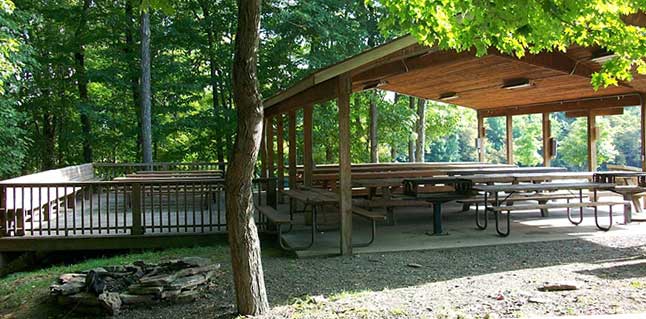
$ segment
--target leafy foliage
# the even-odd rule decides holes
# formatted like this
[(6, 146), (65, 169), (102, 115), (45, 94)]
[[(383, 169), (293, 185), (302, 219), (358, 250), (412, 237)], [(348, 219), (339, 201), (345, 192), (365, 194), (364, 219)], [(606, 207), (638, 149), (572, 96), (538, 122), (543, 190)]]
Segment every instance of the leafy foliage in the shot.
[(525, 1), (509, 0), (497, 0), (489, 1), (467, 0), (456, 1), (440, 0), (407, 1), (397, 0), (372, 0), (387, 8), (390, 13), (383, 21), (382, 28), (403, 30), (410, 33), (423, 44), (461, 51), (475, 49), (478, 55), (482, 56), (491, 48), (521, 57), (528, 53), (559, 50), (563, 51), (573, 45), (589, 47), (599, 47), (615, 53), (616, 57), (604, 65), (601, 71), (593, 75), (592, 83), (596, 88), (612, 85), (617, 85), (619, 81), (631, 81), (633, 70), (646, 75), (646, 33), (642, 28), (624, 23), (623, 17), (646, 7), (646, 1), (640, 0), (617, 1), (561, 0), (529, 0)]

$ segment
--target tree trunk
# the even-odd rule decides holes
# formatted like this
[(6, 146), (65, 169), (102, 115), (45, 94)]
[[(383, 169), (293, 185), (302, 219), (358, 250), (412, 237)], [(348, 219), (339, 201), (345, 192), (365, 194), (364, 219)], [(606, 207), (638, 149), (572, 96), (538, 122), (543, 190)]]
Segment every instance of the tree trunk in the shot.
[(369, 137), (370, 143), (370, 159), (372, 163), (379, 163), (378, 152), (377, 130), (378, 126), (378, 112), (377, 108), (375, 92), (370, 92), (370, 109), (369, 113), (370, 121), (369, 126), (370, 124), (370, 139)]
[(153, 163), (152, 145), (151, 104), (151, 68), (150, 45), (150, 8), (144, 8), (141, 17), (141, 101), (142, 125), (143, 163)]
[(56, 141), (56, 124), (57, 122), (56, 115), (46, 111), (44, 111), (43, 116), (43, 128), (44, 146), (42, 150), (42, 165), (43, 170), (51, 169), (55, 167), (56, 159), (55, 145)]
[[(225, 123), (223, 107), (219, 104), (218, 79), (218, 69), (216, 64), (215, 45), (215, 40), (213, 32), (213, 27), (211, 20), (209, 1), (204, 0), (200, 0), (199, 4), (203, 12), (206, 22), (207, 46), (208, 50), (207, 54), (209, 62), (210, 82), (212, 93), (212, 106), (216, 122), (216, 137), (217, 144), (216, 149), (217, 159), (220, 163), (224, 162), (225, 146), (226, 142), (225, 135), (226, 133), (223, 127), (217, 123)], [(220, 169), (225, 168), (222, 165)]]
[(136, 61), (135, 55), (132, 53), (136, 52), (133, 34), (134, 26), (134, 17), (132, 4), (130, 0), (125, 0), (125, 15), (126, 19), (125, 38), (125, 43), (124, 52), (128, 60), (129, 67), (128, 74), (130, 80), (131, 94), (132, 96), (134, 109), (137, 115), (137, 155), (143, 157), (142, 152), (143, 154), (142, 120), (141, 105), (139, 88), (140, 88), (138, 67)]
[(226, 177), (226, 212), (228, 228), (228, 235), (232, 260), (232, 267), (238, 312), (242, 315), (260, 315), (268, 311), (269, 307), (265, 288), (258, 234), (254, 220), (251, 187), (262, 135), (263, 115), (262, 101), (258, 87), (257, 70), (257, 54), (259, 43), (260, 11), (261, 0), (238, 0), (238, 25), (236, 34), (233, 73), (233, 86), (235, 105), (237, 106), (238, 122), (237, 132), (232, 158)]
[(392, 162), (395, 162), (397, 157), (397, 153), (396, 148), (393, 144), (391, 147), (391, 156)]
[(426, 124), (425, 115), (426, 101), (423, 99), (418, 99), (417, 110), (418, 119), (417, 122), (417, 137), (415, 157), (416, 162), (424, 162), (425, 148), (425, 128)]
[[(412, 133), (410, 137), (409, 136), (408, 150), (409, 162), (415, 162), (415, 142), (412, 137)], [(409, 96), (409, 108), (414, 110), (415, 106), (415, 98), (411, 96), (410, 98)]]
[(82, 132), (83, 158), (85, 163), (91, 163), (93, 159), (91, 140), (91, 123), (89, 115), (89, 109), (90, 107), (87, 86), (88, 82), (84, 63), (85, 59), (84, 51), (85, 39), (84, 33), (87, 28), (87, 17), (91, 1), (92, 0), (84, 0), (80, 15), (79, 24), (76, 33), (77, 49), (74, 54), (75, 60), (75, 65), (77, 80), (77, 84), (79, 92), (80, 108), (80, 116)]

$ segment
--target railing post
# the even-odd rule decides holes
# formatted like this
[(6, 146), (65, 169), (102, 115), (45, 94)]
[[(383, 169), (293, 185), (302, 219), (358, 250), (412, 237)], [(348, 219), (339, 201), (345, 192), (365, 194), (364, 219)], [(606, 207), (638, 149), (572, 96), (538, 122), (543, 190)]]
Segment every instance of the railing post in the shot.
[(142, 226), (142, 220), (143, 208), (142, 201), (141, 184), (136, 183), (132, 185), (132, 226), (131, 235), (144, 235), (144, 229)]
[(267, 182), (267, 196), (266, 201), (268, 206), (270, 206), (275, 209), (276, 207), (277, 209), (277, 186), (276, 179), (275, 177), (271, 177), (266, 180)]

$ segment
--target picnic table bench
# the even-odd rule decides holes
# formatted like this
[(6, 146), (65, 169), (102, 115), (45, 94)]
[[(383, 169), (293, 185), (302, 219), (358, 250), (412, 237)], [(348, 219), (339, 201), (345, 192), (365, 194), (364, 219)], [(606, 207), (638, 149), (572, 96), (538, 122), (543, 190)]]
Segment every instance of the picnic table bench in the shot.
[(596, 182), (601, 182), (612, 183), (616, 185), (611, 191), (622, 196), (624, 200), (629, 202), (631, 202), (624, 207), (624, 218), (626, 223), (630, 223), (632, 220), (632, 206), (634, 206), (637, 212), (642, 213), (643, 209), (639, 199), (646, 196), (646, 172), (636, 171), (616, 171), (598, 172), (594, 174), (593, 180)]
[[(302, 188), (280, 191), (289, 198), (289, 214), (280, 213), (277, 209), (266, 205), (256, 205), (258, 212), (277, 226), (279, 243), (281, 247), (286, 250), (296, 251), (309, 249), (314, 244), (318, 227), (318, 211), (320, 207), (330, 205), (338, 207), (339, 203), (339, 198), (338, 194), (322, 189), (306, 187), (300, 187)], [(289, 247), (284, 240), (282, 227), (286, 225), (290, 226), (290, 232), (294, 223), (294, 213), (296, 213), (296, 202), (300, 202), (304, 204), (303, 213), (309, 206), (312, 214), (312, 220), (310, 230), (310, 240), (308, 244), (300, 247)], [(361, 218), (368, 220), (371, 224), (371, 233), (369, 241), (362, 243), (353, 244), (353, 247), (364, 247), (372, 244), (376, 237), (376, 225), (378, 221), (384, 221), (388, 218), (382, 213), (374, 211), (370, 211), (360, 207), (352, 206), (352, 214)]]
[[(615, 205), (624, 205), (624, 202), (603, 202), (597, 201), (583, 202), (583, 190), (591, 190), (595, 195), (593, 198), (597, 198), (596, 193), (599, 190), (611, 190), (616, 185), (605, 183), (594, 183), (586, 182), (584, 183), (555, 183), (533, 184), (499, 185), (488, 185), (474, 186), (475, 190), (484, 192), (485, 197), (484, 202), (485, 207), (484, 212), (485, 224), (480, 224), (479, 219), (479, 213), (476, 211), (476, 224), (479, 229), (484, 230), (487, 226), (487, 212), (493, 212), (495, 219), (497, 233), (504, 238), (510, 234), (510, 216), (511, 212), (520, 210), (547, 209), (563, 208), (567, 209), (568, 220), (572, 223), (577, 225), (583, 221), (583, 208), (590, 207), (594, 208), (595, 223), (600, 230), (609, 230), (612, 225), (612, 207)], [(578, 191), (579, 195), (579, 203), (555, 203), (531, 205), (502, 205), (519, 192), (545, 192), (547, 191)], [(608, 227), (604, 227), (599, 224), (597, 211), (599, 206), (609, 206), (610, 211), (609, 214), (610, 222)], [(503, 231), (500, 226), (500, 214), (507, 211), (506, 218), (506, 229)], [(579, 208), (579, 221), (572, 220), (571, 212), (571, 208)], [(489, 196), (493, 196), (493, 203), (489, 206), (490, 200)], [(502, 192), (503, 198), (499, 197)]]

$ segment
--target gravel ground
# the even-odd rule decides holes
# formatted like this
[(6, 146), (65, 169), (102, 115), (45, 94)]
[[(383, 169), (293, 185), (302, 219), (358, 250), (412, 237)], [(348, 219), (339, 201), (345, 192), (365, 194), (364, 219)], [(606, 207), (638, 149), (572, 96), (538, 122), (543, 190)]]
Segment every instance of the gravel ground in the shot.
[[(265, 318), (492, 318), (628, 313), (646, 312), (646, 234), (629, 237), (606, 236), (587, 240), (574, 240), (412, 252), (362, 255), (351, 257), (300, 259), (272, 254), (276, 250), (268, 249), (263, 258), (266, 282), (272, 310)], [(229, 264), (225, 260), (222, 272), (202, 298), (194, 303), (124, 311), (119, 318), (234, 318), (234, 301)], [(565, 280), (575, 281), (577, 289), (572, 291), (540, 292), (537, 288), (546, 282), (560, 282)]]

